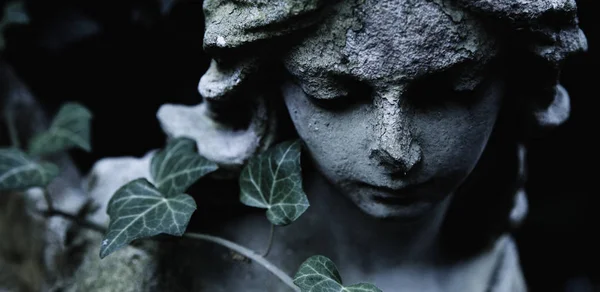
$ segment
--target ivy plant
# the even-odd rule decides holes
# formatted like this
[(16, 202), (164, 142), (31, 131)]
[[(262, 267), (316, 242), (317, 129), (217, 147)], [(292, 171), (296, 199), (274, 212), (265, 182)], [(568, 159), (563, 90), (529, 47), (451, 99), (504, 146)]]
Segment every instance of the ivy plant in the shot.
[(342, 279), (334, 263), (326, 257), (319, 255), (310, 258), (303, 263), (294, 277), (294, 283), (304, 292), (312, 291), (325, 292), (383, 292), (372, 284), (362, 283), (357, 284), (346, 287), (342, 285)]
[[(104, 258), (133, 241), (161, 234), (179, 236), (212, 242), (231, 249), (260, 264), (293, 290), (299, 292), (357, 292), (377, 292), (382, 291), (370, 284), (358, 284), (350, 286), (343, 286), (339, 273), (333, 262), (324, 256), (313, 256), (303, 263), (293, 279), (266, 259), (273, 237), (273, 227), (291, 225), (309, 208), (310, 204), (302, 188), (301, 163), (301, 144), (300, 140), (283, 142), (251, 158), (243, 169), (239, 178), (240, 200), (245, 206), (266, 209), (266, 217), (272, 225), (269, 247), (263, 254), (222, 238), (209, 235), (187, 232), (187, 226), (197, 206), (192, 196), (185, 193), (190, 186), (203, 177), (217, 170), (217, 164), (199, 155), (194, 141), (183, 136), (168, 142), (165, 148), (155, 153), (150, 164), (150, 178), (138, 178), (124, 185), (115, 192), (108, 204), (107, 212), (110, 217), (108, 229), (83, 220), (76, 216), (53, 208), (51, 198), (44, 192), (48, 208), (46, 214), (50, 216), (58, 215), (105, 234), (100, 248), (100, 257)], [(61, 107), (47, 130), (34, 136), (30, 141), (26, 150), (20, 149), (13, 121), (7, 121), (13, 142), (13, 147), (0, 148), (0, 191), (23, 191), (33, 187), (45, 188), (60, 173), (57, 166), (43, 159), (51, 154), (75, 148), (91, 151), (90, 134), (91, 112), (78, 103), (67, 103)]]
[(52, 163), (42, 162), (38, 162), (22, 151), (16, 148), (4, 148), (0, 150), (0, 191), (20, 191), (35, 187), (44, 187), (50, 183), (59, 173), (58, 167)]
[[(350, 286), (343, 286), (339, 273), (333, 262), (324, 256), (313, 256), (303, 263), (293, 279), (266, 259), (268, 248), (264, 255), (226, 239), (210, 235), (186, 232), (186, 228), (195, 209), (196, 205), (192, 197), (184, 193), (186, 189), (199, 179), (218, 169), (216, 164), (197, 154), (195, 141), (184, 137), (171, 140), (165, 148), (154, 155), (150, 167), (152, 181), (141, 178), (131, 181), (119, 189), (110, 200), (107, 211), (110, 217), (109, 227), (101, 246), (100, 257), (104, 258), (113, 252), (135, 240), (149, 237), (160, 234), (167, 234), (212, 242), (228, 248), (260, 264), (293, 290), (299, 292), (382, 292), (372, 284), (358, 284)], [(285, 226), (293, 223), (309, 208), (310, 204), (302, 188), (301, 163), (301, 142), (297, 140), (283, 142), (249, 159), (239, 176), (240, 200), (245, 206), (266, 209), (266, 217), (273, 226)], [(273, 239), (271, 233), (269, 248)]]
[(266, 216), (271, 223), (275, 225), (288, 225), (300, 217), (309, 208), (309, 202), (302, 188), (302, 181), (300, 163), (300, 141), (287, 141), (261, 154), (250, 159), (247, 165), (243, 170), (239, 179), (241, 194), (240, 199), (242, 203), (248, 206), (267, 209)]
[[(75, 148), (79, 148), (85, 151), (91, 151), (90, 140), (90, 127), (92, 115), (88, 109), (77, 103), (67, 103), (62, 106), (54, 118), (49, 129), (32, 137), (27, 150), (20, 149), (15, 126), (13, 120), (7, 119), (7, 125), (11, 134), (12, 147), (0, 148), (0, 192), (9, 191), (21, 192), (34, 187), (45, 188), (59, 173), (59, 168), (54, 164), (44, 160), (47, 155)], [(44, 191), (46, 201), (50, 215), (58, 215), (53, 209), (52, 202), (46, 191)]]
[(79, 148), (87, 152), (91, 152), (90, 133), (90, 122), (92, 118), (92, 114), (88, 109), (77, 103), (67, 103), (62, 106), (52, 122), (48, 130), (37, 135), (32, 138), (29, 144), (29, 154), (36, 156), (40, 156), (49, 154), (74, 148)]
[(141, 177), (128, 183), (116, 191), (116, 192), (109, 202), (107, 210), (111, 220), (107, 232), (101, 246), (100, 257), (104, 258), (111, 253), (137, 239), (164, 233), (177, 236), (183, 235), (192, 214), (196, 208), (195, 200), (190, 196), (183, 193), (188, 187), (201, 177), (217, 169), (217, 165), (196, 153), (196, 145), (194, 141), (186, 138), (179, 138), (170, 142), (165, 149), (160, 151), (153, 156), (150, 167), (153, 183)]

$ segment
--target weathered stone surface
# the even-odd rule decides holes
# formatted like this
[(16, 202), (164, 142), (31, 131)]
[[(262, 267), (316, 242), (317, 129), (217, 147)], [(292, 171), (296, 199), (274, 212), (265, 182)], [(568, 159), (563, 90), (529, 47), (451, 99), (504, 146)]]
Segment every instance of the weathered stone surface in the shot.
[(162, 106), (157, 114), (164, 132), (171, 137), (187, 137), (195, 140), (197, 145), (199, 154), (218, 164), (222, 168), (226, 169), (239, 170), (244, 163), (254, 154), (270, 145), (272, 132), (276, 122), (274, 116), (269, 116), (267, 106), (263, 103), (258, 104), (250, 124), (244, 129), (236, 129), (226, 125), (222, 125), (208, 117), (207, 102), (196, 106), (173, 105), (167, 104)]
[(502, 0), (498, 1), (488, 0), (460, 0), (460, 4), (473, 11), (486, 17), (494, 16), (501, 20), (504, 24), (522, 32), (526, 31), (530, 33), (530, 37), (522, 40), (524, 47), (528, 47), (534, 53), (550, 62), (561, 62), (570, 55), (587, 49), (587, 39), (577, 25), (577, 6), (575, 0)]
[(146, 244), (143, 248), (139, 248), (131, 246), (124, 247), (110, 256), (101, 260), (99, 257), (100, 244), (102, 237), (95, 233), (88, 233), (86, 236), (90, 243), (83, 257), (81, 265), (77, 269), (72, 277), (68, 280), (65, 291), (73, 292), (84, 291), (96, 292), (111, 291), (136, 292), (143, 291), (155, 291), (151, 288), (155, 285), (155, 274), (157, 261), (152, 255), (152, 244)]
[(0, 241), (0, 291), (39, 291), (50, 284), (46, 281), (47, 273), (47, 266), (44, 262), (44, 252), (46, 249), (46, 227), (43, 220), (35, 217), (27, 210), (32, 208), (32, 203), (23, 193), (0, 193), (0, 236), (3, 240)]
[[(85, 250), (82, 256), (81, 264), (77, 269), (66, 285), (68, 291), (132, 291), (151, 291), (155, 279), (156, 259), (153, 255), (155, 245), (151, 242), (141, 242), (142, 246), (126, 246), (113, 254), (101, 260), (99, 256), (99, 252), (103, 235), (86, 231), (79, 235), (86, 243)], [(106, 210), (109, 201), (112, 196), (121, 186), (137, 178), (145, 178), (150, 179), (150, 161), (154, 153), (152, 151), (140, 158), (131, 157), (105, 158), (96, 163), (86, 178), (89, 195), (99, 207), (97, 212), (92, 214), (87, 218), (91, 221), (107, 227), (109, 220)]]
[[(206, 28), (204, 42), (205, 47), (233, 48), (260, 40), (283, 35), (301, 28), (306, 27), (316, 20), (313, 14), (327, 1), (319, 0), (289, 0), (285, 1), (273, 0), (246, 0), (238, 1), (206, 0), (204, 5)], [(312, 21), (294, 21), (298, 18), (312, 18)], [(274, 25), (279, 26), (283, 29), (270, 29)]]

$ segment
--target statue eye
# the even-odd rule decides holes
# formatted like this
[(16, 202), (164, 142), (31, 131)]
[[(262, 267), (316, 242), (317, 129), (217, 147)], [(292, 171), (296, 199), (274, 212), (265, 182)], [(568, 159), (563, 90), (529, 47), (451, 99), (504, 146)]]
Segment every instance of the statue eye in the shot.
[(408, 94), (409, 98), (415, 107), (423, 108), (448, 105), (470, 106), (475, 104), (483, 98), (483, 93), (489, 85), (493, 82), (494, 78), (505, 74), (505, 63), (502, 58), (496, 58), (483, 64), (475, 63), (468, 61), (456, 64), (446, 70), (424, 76), (414, 81), (408, 88)]
[(361, 105), (372, 104), (372, 97), (373, 91), (371, 86), (359, 81), (345, 81), (339, 83), (339, 94), (325, 98), (321, 98), (307, 94), (312, 103), (321, 108), (329, 111), (338, 112), (350, 110)]
[(428, 107), (439, 106), (447, 104), (452, 104), (469, 105), (476, 101), (477, 93), (477, 89), (480, 85), (473, 89), (467, 89), (461, 90), (457, 89), (453, 79), (454, 79), (450, 72), (442, 72), (437, 74), (433, 74), (417, 80), (408, 87), (408, 97), (412, 103), (417, 107), (423, 108)]

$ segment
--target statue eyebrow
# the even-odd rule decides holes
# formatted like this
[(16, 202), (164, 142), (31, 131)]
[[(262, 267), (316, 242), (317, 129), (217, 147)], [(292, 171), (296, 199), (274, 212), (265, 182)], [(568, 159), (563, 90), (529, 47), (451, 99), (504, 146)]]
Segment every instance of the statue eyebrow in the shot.
[[(296, 84), (301, 88), (304, 93), (313, 98), (318, 99), (322, 99), (324, 100), (337, 98), (348, 94), (348, 91), (339, 79), (332, 76), (328, 74), (326, 75), (309, 75), (303, 78), (291, 74), (291, 81)], [(305, 79), (312, 80), (309, 82)]]
[[(469, 58), (464, 58), (459, 61), (440, 68), (436, 68), (432, 70), (427, 74), (423, 74), (426, 75), (436, 75), (440, 74), (441, 75), (446, 74), (457, 73), (457, 71), (460, 71), (465, 68), (471, 66), (469, 65), (474, 65), (477, 63), (475, 59)], [(417, 77), (420, 78), (421, 76)]]
[[(493, 58), (486, 60), (478, 60), (471, 58), (466, 58), (447, 66), (422, 75), (416, 78), (413, 82), (418, 82), (426, 80), (445, 83), (453, 87), (460, 87), (454, 89), (461, 90), (473, 90), (483, 82), (485, 75), (494, 68), (497, 63)], [(464, 85), (470, 81), (470, 86), (466, 86)]]
[[(291, 74), (294, 83), (300, 86), (304, 93), (316, 99), (327, 99), (342, 98), (345, 96), (353, 94), (355, 88), (371, 87), (375, 85), (363, 76), (353, 74), (350, 69), (349, 71), (313, 64), (309, 64), (317, 66), (311, 66), (301, 73), (296, 70), (296, 74)], [(433, 68), (420, 74), (411, 74), (410, 80), (405, 79), (399, 82), (406, 84), (409, 88), (413, 87), (417, 84), (429, 84), (433, 83), (438, 84), (443, 84), (456, 90), (463, 91), (475, 90), (484, 80), (483, 75), (491, 68), (495, 58), (489, 58), (485, 60), (480, 60), (473, 58), (466, 57), (444, 67)], [(356, 83), (356, 87), (351, 85)]]

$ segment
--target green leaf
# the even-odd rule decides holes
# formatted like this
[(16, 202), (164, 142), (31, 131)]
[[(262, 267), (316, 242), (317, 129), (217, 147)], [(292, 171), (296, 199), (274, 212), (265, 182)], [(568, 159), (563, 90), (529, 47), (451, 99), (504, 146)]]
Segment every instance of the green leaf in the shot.
[(211, 172), (215, 171), (219, 167), (215, 163), (201, 156), (197, 153), (195, 141), (187, 138), (178, 138), (168, 143), (166, 149), (160, 151), (152, 157), (151, 166), (151, 171), (155, 184), (159, 191), (167, 197), (180, 194), (184, 192), (195, 182), (200, 178)]
[(32, 139), (29, 145), (29, 153), (32, 155), (42, 155), (61, 151), (77, 147), (82, 149), (88, 152), (91, 151), (90, 134), (90, 127), (92, 115), (88, 109), (77, 103), (67, 103), (61, 107), (48, 130), (37, 135)]
[(282, 143), (251, 159), (242, 171), (239, 181), (241, 192), (240, 200), (244, 204), (252, 207), (265, 208), (268, 220), (275, 225), (288, 225), (301, 216), (309, 206), (308, 200), (302, 188), (302, 181), (300, 161), (301, 145), (299, 140)]
[(310, 258), (303, 263), (294, 277), (294, 283), (299, 287), (302, 292), (381, 292), (383, 291), (371, 284), (361, 283), (345, 287), (343, 286), (341, 277), (334, 263), (326, 257), (318, 255)]
[(130, 182), (119, 189), (109, 202), (107, 212), (111, 220), (100, 250), (100, 257), (103, 258), (120, 248), (137, 239), (154, 236), (163, 233), (181, 237), (185, 231), (192, 214), (197, 209), (193, 198), (185, 193), (169, 198), (164, 197), (153, 185), (144, 178), (140, 178)]
[(57, 175), (58, 177), (59, 170), (56, 165), (49, 163), (38, 163), (31, 159), (23, 152), (15, 148), (5, 148), (0, 150), (0, 191), (23, 190), (33, 187), (44, 187), (50, 183)]

